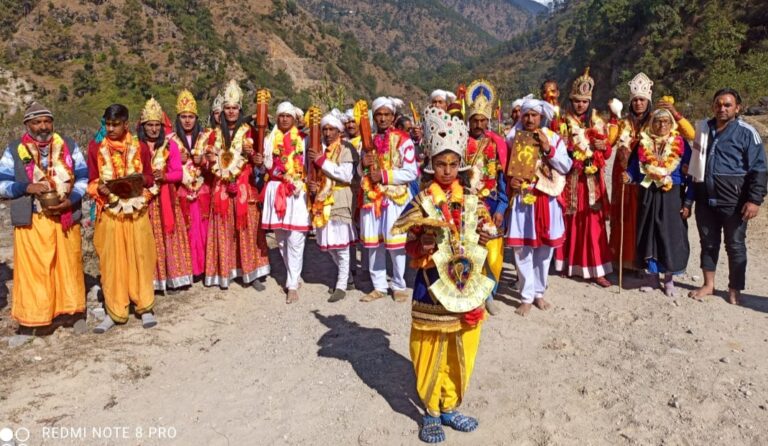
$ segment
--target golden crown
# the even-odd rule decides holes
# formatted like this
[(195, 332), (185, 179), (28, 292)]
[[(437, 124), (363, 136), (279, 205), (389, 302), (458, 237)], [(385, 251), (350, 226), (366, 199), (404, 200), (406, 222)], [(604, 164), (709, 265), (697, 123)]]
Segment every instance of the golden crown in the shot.
[(577, 78), (573, 83), (570, 95), (570, 99), (588, 100), (592, 100), (592, 93), (595, 83), (593, 78), (589, 74), (589, 67), (587, 67), (583, 75)]
[(161, 105), (152, 96), (146, 103), (141, 113), (140, 122), (143, 124), (150, 121), (156, 121), (163, 122), (163, 111)]
[(179, 94), (177, 98), (176, 105), (176, 114), (191, 113), (195, 115), (198, 115), (197, 103), (192, 93), (188, 89), (183, 89)]

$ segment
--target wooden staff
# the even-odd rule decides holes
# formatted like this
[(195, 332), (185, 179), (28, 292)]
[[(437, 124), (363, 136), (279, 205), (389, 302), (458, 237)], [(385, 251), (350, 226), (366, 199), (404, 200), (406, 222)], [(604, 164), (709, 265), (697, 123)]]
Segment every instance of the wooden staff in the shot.
[(256, 150), (261, 152), (263, 154), (265, 150), (264, 143), (268, 126), (268, 108), (271, 97), (271, 93), (266, 89), (259, 89), (256, 94), (256, 127), (257, 131), (256, 136)]
[[(307, 124), (309, 127), (309, 150), (316, 155), (322, 151), (322, 144), (321, 137), (322, 133), (321, 124), (321, 112), (319, 108), (314, 105), (307, 110)], [(308, 183), (314, 183), (317, 179), (318, 175), (315, 163), (310, 161), (308, 171)], [(314, 202), (316, 194), (310, 192), (309, 197), (310, 203)]]
[(368, 103), (364, 100), (360, 100), (355, 105), (355, 118), (359, 117), (359, 123), (358, 123), (363, 151), (367, 154), (372, 153), (374, 154), (374, 164), (364, 170), (364, 174), (368, 174), (372, 169), (379, 170), (378, 156), (376, 156), (375, 149), (373, 142), (372, 131), (370, 121), (368, 115)]
[(620, 204), (620, 214), (621, 212), (620, 221), (620, 247), (619, 251), (620, 255), (619, 264), (619, 294), (621, 294), (623, 286), (623, 253), (624, 231), (624, 205), (625, 201), (624, 196), (625, 188), (625, 184), (622, 177), (621, 193)]

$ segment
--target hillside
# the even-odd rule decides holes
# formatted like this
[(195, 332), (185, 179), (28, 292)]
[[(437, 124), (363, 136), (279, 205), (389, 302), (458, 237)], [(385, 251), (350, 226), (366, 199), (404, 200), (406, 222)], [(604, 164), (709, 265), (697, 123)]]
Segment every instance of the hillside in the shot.
[(529, 0), (483, 1), (451, 0), (439, 0), (442, 4), (454, 10), (490, 34), (499, 41), (506, 41), (526, 30), (535, 24), (534, 16), (546, 13), (547, 8), (539, 3)]
[(499, 0), (489, 1), (467, 0), (399, 0), (391, 2), (381, 2), (370, 0), (298, 0), (299, 4), (318, 16), (325, 23), (334, 23), (344, 29), (353, 30), (354, 36), (366, 50), (372, 52), (379, 63), (396, 68), (408, 81), (419, 84), (423, 73), (431, 72), (445, 62), (460, 62), (482, 53), (519, 32), (522, 25), (532, 20), (535, 11), (546, 11), (545, 7), (529, 0)]
[(480, 75), (487, 76), (499, 86), (505, 101), (537, 90), (541, 81), (551, 77), (559, 81), (565, 96), (573, 79), (588, 65), (596, 81), (595, 100), (601, 107), (610, 97), (617, 96), (626, 100), (628, 93), (626, 82), (641, 70), (654, 79), (656, 95), (671, 94), (683, 100), (684, 111), (698, 113), (705, 111), (713, 92), (726, 85), (739, 89), (748, 104), (768, 92), (768, 2), (761, 0), (703, 0), (627, 0), (615, 1), (593, 0), (562, 0), (556, 2), (556, 12), (541, 22), (538, 27), (485, 53), (482, 57), (459, 64), (446, 65), (434, 75), (434, 79), (455, 78), (466, 79)]
[[(0, 63), (9, 73), (0, 78), (0, 88), (29, 83), (35, 88), (35, 96), (61, 109), (67, 108), (66, 120), (91, 123), (105, 105), (120, 100), (135, 108), (152, 94), (170, 109), (177, 91), (183, 86), (192, 89), (204, 109), (228, 78), (248, 79), (243, 85), (249, 103), (257, 87), (271, 88), (275, 101), (290, 98), (302, 106), (340, 94), (349, 100), (358, 96), (371, 96), (380, 91), (395, 94), (418, 91), (399, 82), (391, 66), (379, 62), (361, 47), (353, 35), (343, 33), (332, 23), (323, 23), (290, 0), (80, 0), (76, 2), (64, 0), (25, 0), (21, 9), (14, 0), (0, 0), (5, 11), (0, 21)], [(9, 110), (15, 106), (6, 91), (0, 98)], [(15, 99), (20, 103), (22, 90)], [(343, 85), (341, 92), (333, 84)]]

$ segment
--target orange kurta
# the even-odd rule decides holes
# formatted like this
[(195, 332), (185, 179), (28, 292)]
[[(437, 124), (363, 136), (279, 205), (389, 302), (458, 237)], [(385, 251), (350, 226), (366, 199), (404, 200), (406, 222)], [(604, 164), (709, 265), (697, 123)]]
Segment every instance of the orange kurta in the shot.
[(85, 311), (85, 289), (82, 258), (80, 225), (74, 225), (65, 233), (57, 219), (34, 213), (31, 226), (14, 228), (14, 265), (12, 299), (12, 316), (24, 327), (40, 327), (50, 325), (55, 317), (59, 315), (81, 313)]

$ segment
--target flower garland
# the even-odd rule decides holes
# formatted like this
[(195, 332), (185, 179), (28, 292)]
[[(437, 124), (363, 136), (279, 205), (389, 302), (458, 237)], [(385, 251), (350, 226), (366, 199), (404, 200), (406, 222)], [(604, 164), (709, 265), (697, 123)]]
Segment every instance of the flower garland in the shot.
[(285, 134), (277, 128), (274, 129), (272, 154), (273, 156), (273, 166), (271, 170), (271, 178), (277, 180), (281, 180), (288, 189), (286, 194), (293, 195), (305, 189), (304, 146), (304, 141), (295, 125), (289, 132)]
[(594, 175), (605, 166), (605, 160), (603, 152), (598, 150), (592, 150), (595, 141), (600, 140), (606, 140), (607, 136), (599, 132), (596, 128), (592, 127), (585, 129), (581, 120), (568, 115), (568, 126), (570, 133), (569, 144), (569, 148), (573, 161), (573, 168), (578, 172), (583, 172), (588, 175)]
[(459, 181), (455, 179), (450, 186), (450, 197), (448, 197), (442, 187), (436, 182), (432, 182), (429, 187), (428, 191), (436, 208), (440, 209), (444, 221), (450, 225), (451, 239), (452, 245), (454, 249), (454, 254), (460, 254), (460, 249), (462, 222), (462, 215), (464, 199), (464, 190)]
[(39, 157), (39, 153), (33, 141), (22, 142), (18, 147), (17, 151), (21, 160), (25, 167), (29, 180), (35, 182), (48, 181), (51, 186), (56, 190), (60, 199), (66, 198), (71, 191), (72, 187), (72, 181), (74, 177), (74, 163), (69, 150), (63, 138), (55, 132), (52, 137), (49, 149), (49, 159), (47, 171), (44, 172), (39, 159), (34, 159)]
[(647, 132), (642, 132), (638, 152), (638, 157), (640, 164), (640, 170), (645, 176), (641, 184), (644, 187), (649, 187), (653, 182), (664, 192), (671, 190), (673, 183), (671, 176), (673, 172), (677, 169), (681, 162), (684, 151), (682, 140), (678, 135), (677, 132), (673, 132), (665, 138), (658, 142)]
[(536, 181), (523, 181), (521, 187), (521, 191), (523, 195), (522, 203), (526, 205), (533, 205), (536, 201), (536, 196), (534, 192)]
[[(361, 186), (363, 193), (363, 208), (373, 209), (377, 218), (381, 215), (381, 211), (385, 204), (383, 199), (386, 197), (390, 199), (398, 205), (404, 205), (408, 198), (408, 189), (407, 185), (393, 185), (373, 184), (368, 175), (362, 177)], [(402, 166), (403, 158), (399, 151), (399, 147), (401, 139), (398, 133), (390, 128), (385, 131), (384, 135), (376, 135), (373, 142), (376, 149), (378, 160), (378, 166), (381, 170), (388, 171)]]
[(197, 193), (201, 188), (204, 183), (201, 168), (194, 164), (193, 157), (203, 152), (197, 152), (199, 146), (205, 146), (199, 143), (209, 136), (204, 130), (199, 135), (195, 145), (190, 152), (186, 152), (186, 148), (178, 135), (174, 134), (171, 139), (176, 145), (180, 153), (182, 162), (182, 186), (190, 192), (185, 198), (189, 201), (193, 201), (197, 199)]
[[(470, 165), (472, 169), (473, 176), (470, 181), (472, 185), (473, 192), (482, 198), (486, 198), (497, 189), (497, 178), (498, 170), (497, 147), (490, 138), (485, 138), (479, 141), (472, 138), (467, 148), (467, 158), (471, 160)], [(479, 175), (481, 178), (474, 178)]]
[[(99, 172), (99, 179), (103, 183), (137, 173), (143, 173), (140, 144), (138, 139), (127, 132), (122, 142), (114, 142), (107, 138), (103, 140), (99, 148), (99, 156), (97, 160)], [(110, 195), (110, 202), (111, 206), (105, 207), (101, 196), (97, 196), (98, 212), (106, 208), (108, 213), (117, 216), (124, 214), (129, 215), (144, 210), (152, 194), (145, 188), (143, 194), (137, 197), (124, 199)]]
[(237, 179), (245, 166), (247, 161), (243, 153), (243, 146), (247, 139), (252, 145), (252, 139), (245, 136), (250, 130), (250, 126), (246, 124), (242, 124), (235, 133), (232, 139), (231, 145), (228, 149), (223, 147), (224, 139), (221, 129), (216, 129), (214, 134), (215, 136), (214, 146), (210, 148), (216, 155), (216, 159), (211, 167), (211, 170), (215, 177), (230, 183), (234, 183)]
[[(330, 218), (332, 206), (335, 202), (333, 194), (335, 187), (335, 181), (325, 175), (318, 167), (316, 180), (321, 186), (311, 207), (312, 220), (314, 228), (321, 228), (326, 226)], [(326, 148), (325, 155), (327, 160), (336, 164), (341, 153), (342, 144), (340, 140), (333, 143)]]

